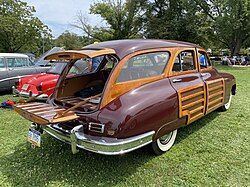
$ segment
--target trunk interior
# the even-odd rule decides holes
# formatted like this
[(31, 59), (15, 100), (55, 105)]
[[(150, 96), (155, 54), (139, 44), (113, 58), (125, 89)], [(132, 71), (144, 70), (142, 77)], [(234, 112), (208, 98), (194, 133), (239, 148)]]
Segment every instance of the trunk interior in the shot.
[(54, 103), (57, 105), (62, 106), (67, 108), (76, 107), (76, 109), (82, 112), (91, 112), (97, 110), (98, 110), (102, 95), (103, 90), (111, 70), (105, 69), (106, 70), (102, 70), (95, 72), (97, 73), (82, 75), (84, 76), (73, 77), (67, 78), (61, 82), (62, 87), (58, 89), (54, 98)]

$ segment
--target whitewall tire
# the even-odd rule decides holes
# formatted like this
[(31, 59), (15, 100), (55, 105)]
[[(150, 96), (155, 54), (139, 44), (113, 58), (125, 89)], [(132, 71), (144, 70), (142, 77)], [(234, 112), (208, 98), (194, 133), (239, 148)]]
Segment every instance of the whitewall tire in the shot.
[(230, 94), (228, 102), (224, 104), (224, 105), (220, 107), (220, 111), (227, 111), (230, 107), (232, 98), (232, 94), (230, 91)]
[(152, 146), (153, 152), (157, 155), (163, 154), (164, 153), (170, 149), (173, 145), (175, 141), (177, 133), (177, 129), (173, 131), (165, 135), (164, 135), (156, 140), (155, 142), (152, 142)]

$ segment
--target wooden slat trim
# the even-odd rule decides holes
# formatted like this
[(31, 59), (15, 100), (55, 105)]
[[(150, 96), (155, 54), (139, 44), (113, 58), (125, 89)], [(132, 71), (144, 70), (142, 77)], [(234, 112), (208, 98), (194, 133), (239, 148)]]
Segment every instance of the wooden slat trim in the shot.
[(203, 84), (199, 84), (192, 86), (179, 90), (179, 92), (183, 93), (191, 90), (195, 90), (195, 89), (203, 87)]
[(192, 102), (183, 106), (182, 109), (183, 110), (187, 109), (188, 108), (196, 105), (197, 104), (204, 102), (206, 100), (203, 98), (201, 99), (200, 99), (194, 102)]
[(19, 108), (25, 106), (25, 107), (28, 106), (26, 107), (31, 106), (40, 105), (42, 103), (38, 103), (37, 102), (33, 103), (29, 103), (21, 104), (14, 105)]
[(60, 107), (55, 107), (47, 106), (49, 107), (38, 108), (40, 109), (36, 109), (26, 110), (29, 112), (35, 112), (43, 110), (49, 110), (53, 109), (57, 109)]
[[(222, 105), (224, 101), (225, 90), (225, 86), (224, 79), (222, 78), (214, 80), (211, 81), (207, 81), (206, 83), (207, 89), (207, 98), (206, 115), (209, 111), (210, 112), (216, 108), (217, 107)], [(221, 94), (222, 96), (221, 97), (215, 100), (210, 102), (210, 101), (212, 98), (217, 96), (220, 95)], [(220, 88), (222, 89), (218, 91), (218, 93), (210, 94), (211, 92), (215, 90), (220, 89)], [(221, 84), (213, 87), (210, 86), (215, 83), (219, 83)], [(221, 102), (216, 105), (212, 107), (210, 106), (219, 101), (220, 101), (221, 99)], [(219, 94), (217, 95), (215, 94)]]
[(102, 95), (102, 93), (98, 94), (94, 96), (92, 96), (81, 102), (74, 106), (70, 108), (69, 108), (61, 113), (59, 113), (55, 116), (53, 117), (56, 118), (60, 118), (69, 112), (79, 107), (84, 104), (85, 104), (91, 100), (98, 97)]
[(41, 114), (54, 112), (66, 110), (64, 109), (60, 108), (62, 109), (53, 109), (53, 111), (47, 111), (49, 110), (38, 112), (33, 113), (36, 115), (40, 115)]
[(219, 85), (211, 88), (208, 88), (209, 93), (210, 92), (218, 89), (223, 88), (223, 85)]
[[(202, 115), (204, 115), (205, 111), (205, 104), (206, 98), (205, 85), (203, 84), (198, 84), (193, 86), (187, 88), (181, 89), (177, 92), (178, 96), (179, 106), (179, 118), (184, 117), (182, 116), (187, 116), (188, 120), (187, 120), (189, 123), (190, 119), (190, 111), (184, 109), (186, 109), (190, 106), (183, 105), (182, 94), (183, 93), (188, 91), (197, 89), (198, 88), (202, 88), (202, 91), (200, 91), (191, 95), (184, 97), (185, 98), (191, 99), (203, 94), (203, 98), (198, 101), (198, 102), (196, 101), (189, 104), (193, 106), (196, 105), (192, 103), (196, 103), (197, 104), (202, 102), (203, 99), (203, 105), (201, 107), (203, 108), (203, 112)], [(187, 105), (189, 105), (188, 103)], [(200, 108), (199, 110), (201, 110)]]
[(221, 92), (215, 93), (213, 94), (208, 97), (208, 99), (214, 98), (215, 97), (219, 95), (223, 95), (223, 91), (219, 91)]
[[(193, 114), (203, 109), (204, 111), (204, 106), (201, 106), (195, 109), (190, 111), (190, 114)], [(203, 113), (203, 112), (202, 111), (202, 113)]]
[(25, 107), (21, 107), (21, 109), (25, 110), (29, 110), (34, 109), (47, 107), (44, 105), (36, 105), (38, 106)]
[[(15, 111), (16, 111), (22, 116), (28, 120), (38, 124), (45, 125), (49, 124), (50, 123), (55, 123), (60, 122), (67, 121), (79, 118), (75, 113), (71, 112), (71, 111), (66, 114), (63, 118), (59, 118), (55, 120), (52, 118), (61, 111), (65, 111), (65, 109), (61, 108), (52, 107), (47, 104), (37, 103), (33, 103), (32, 106), (30, 104), (14, 105), (13, 107)], [(33, 113), (26, 109), (28, 108), (33, 109)], [(26, 106), (29, 105), (28, 107)], [(42, 108), (37, 108), (40, 107)], [(36, 111), (35, 113), (34, 110)]]
[(78, 118), (80, 117), (76, 115), (72, 115), (70, 116), (66, 116), (58, 118), (51, 118), (53, 119), (49, 120), (49, 123), (59, 123), (60, 122), (73, 120)]
[[(210, 106), (220, 101), (220, 100), (223, 101), (223, 98), (221, 97), (213, 101), (209, 102), (208, 106)], [(221, 103), (222, 103), (222, 102), (221, 101)]]
[(191, 118), (190, 119), (188, 122), (188, 124), (189, 124), (198, 119), (204, 115), (205, 114), (201, 113), (199, 114), (198, 114), (194, 116)]
[(224, 104), (222, 103), (217, 103), (219, 104), (212, 106), (214, 107), (209, 108), (207, 112), (208, 113), (218, 108)]
[(204, 91), (199, 91), (201, 92), (198, 92), (194, 94), (184, 97), (182, 97), (181, 101), (185, 101), (194, 97), (204, 94)]

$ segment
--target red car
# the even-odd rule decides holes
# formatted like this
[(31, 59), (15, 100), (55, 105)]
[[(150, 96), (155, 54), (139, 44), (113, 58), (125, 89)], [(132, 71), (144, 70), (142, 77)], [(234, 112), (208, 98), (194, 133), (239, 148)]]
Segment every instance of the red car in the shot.
[[(54, 88), (61, 73), (64, 69), (66, 65), (66, 63), (62, 62), (55, 62), (53, 66), (45, 73), (36, 74), (28, 76), (21, 78), (15, 83), (16, 85), (13, 89), (13, 94), (16, 94), (20, 96), (26, 97), (30, 97), (35, 96), (47, 90), (49, 90), (47, 92), (42, 94), (37, 97), (37, 99), (46, 99), (52, 94), (54, 90), (49, 88)], [(80, 74), (83, 72), (82, 70), (83, 68), (86, 72), (87, 66), (87, 62), (85, 61), (79, 61), (79, 63), (74, 65), (74, 67), (69, 75)]]

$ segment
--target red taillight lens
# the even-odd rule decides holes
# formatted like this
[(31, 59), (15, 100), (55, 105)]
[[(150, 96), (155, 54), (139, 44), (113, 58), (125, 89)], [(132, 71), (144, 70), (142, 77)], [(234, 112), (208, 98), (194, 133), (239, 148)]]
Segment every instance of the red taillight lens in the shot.
[(39, 85), (37, 88), (38, 91), (42, 91), (42, 85)]
[(18, 87), (20, 86), (20, 84), (19, 80), (15, 82), (15, 86)]

